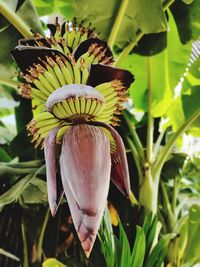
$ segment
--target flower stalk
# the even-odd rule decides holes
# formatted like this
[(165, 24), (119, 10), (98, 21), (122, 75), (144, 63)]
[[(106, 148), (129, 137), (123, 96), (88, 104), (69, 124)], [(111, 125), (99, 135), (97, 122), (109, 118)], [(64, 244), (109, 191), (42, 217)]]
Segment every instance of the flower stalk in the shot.
[(15, 28), (26, 38), (32, 38), (33, 36), (33, 34), (30, 29), (27, 25), (15, 12), (8, 8), (8, 6), (2, 0), (0, 3), (0, 12)]
[[(125, 47), (119, 56), (114, 64), (116, 66), (120, 66), (120, 65), (124, 60), (130, 53), (138, 43), (143, 36), (144, 34), (141, 29), (138, 29), (136, 33), (136, 38)], [(167, 0), (163, 2), (162, 7), (163, 5), (163, 10), (166, 11), (168, 7), (169, 8), (172, 5), (175, 0)]]
[(28, 253), (28, 246), (26, 234), (26, 230), (24, 220), (22, 217), (21, 229), (22, 233), (23, 247), (23, 265), (24, 267), (28, 267), (29, 266)]
[(44, 237), (45, 232), (47, 225), (48, 222), (50, 217), (50, 209), (48, 208), (46, 213), (44, 219), (40, 233), (37, 246), (37, 258), (38, 262), (40, 262), (42, 257), (42, 248)]
[(121, 25), (122, 23), (123, 18), (129, 2), (129, 0), (122, 0), (120, 7), (113, 26), (111, 30), (111, 32), (108, 39), (108, 45), (112, 48), (116, 39), (118, 33)]

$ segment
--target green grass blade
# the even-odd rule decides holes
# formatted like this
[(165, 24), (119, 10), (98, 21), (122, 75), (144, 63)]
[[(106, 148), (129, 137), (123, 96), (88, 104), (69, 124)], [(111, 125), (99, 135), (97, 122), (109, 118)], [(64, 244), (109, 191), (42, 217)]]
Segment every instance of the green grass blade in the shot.
[(12, 259), (16, 261), (20, 261), (20, 259), (14, 255), (9, 252), (4, 250), (5, 249), (0, 248), (0, 254)]
[(131, 263), (130, 267), (142, 267), (143, 265), (144, 258), (145, 254), (146, 243), (144, 230), (140, 226), (136, 226), (136, 236), (132, 253), (131, 258)]
[(158, 222), (157, 218), (158, 217), (154, 216), (151, 226), (151, 227), (148, 232), (148, 235), (146, 237), (146, 255), (148, 255), (151, 249), (155, 236), (157, 228)]
[(175, 234), (167, 234), (161, 238), (153, 249), (151, 253), (148, 257), (145, 263), (144, 267), (161, 267), (162, 264), (167, 253), (168, 248), (170, 240), (175, 237)]

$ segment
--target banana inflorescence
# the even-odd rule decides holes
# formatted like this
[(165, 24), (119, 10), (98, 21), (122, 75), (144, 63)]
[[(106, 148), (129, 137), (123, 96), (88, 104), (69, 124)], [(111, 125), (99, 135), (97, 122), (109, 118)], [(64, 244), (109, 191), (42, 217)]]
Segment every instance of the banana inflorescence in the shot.
[[(111, 79), (105, 78), (103, 74), (98, 83), (92, 80), (90, 71), (92, 64), (112, 65), (113, 61), (112, 53), (106, 43), (100, 40), (91, 28), (77, 23), (76, 18), (72, 23), (68, 21), (60, 22), (58, 18), (52, 23), (50, 21), (48, 25), (51, 33), (49, 38), (36, 34), (34, 39), (30, 40), (22, 39), (19, 42), (23, 49), (15, 49), (13, 55), (21, 70), (21, 75), (26, 82), (22, 84), (19, 89), (22, 96), (28, 98), (32, 98), (42, 113), (36, 116), (34, 120), (30, 122), (27, 127), (37, 145), (42, 144), (44, 139), (51, 130), (55, 127), (60, 127), (56, 141), (61, 142), (63, 135), (70, 125), (77, 122), (82, 123), (91, 121), (98, 122), (98, 121), (109, 124), (118, 125), (119, 119), (115, 115), (120, 114), (123, 107), (121, 105), (126, 99), (126, 92), (127, 88), (119, 77)], [(62, 97), (52, 105), (50, 110), (47, 104), (50, 97), (60, 88), (65, 87), (70, 93), (76, 85), (83, 85), (86, 87), (92, 82), (92, 90), (100, 94), (100, 98), (95, 95), (91, 95), (90, 91), (85, 95), (72, 93), (66, 97)], [(21, 61), (21, 54), (23, 50), (30, 53), (31, 60), (27, 64)], [(114, 149), (114, 141), (106, 131), (110, 141), (112, 149)], [(28, 46), (30, 49), (25, 50)]]
[(108, 124), (118, 125), (119, 119), (116, 115), (121, 114), (122, 104), (127, 98), (126, 93), (128, 88), (134, 79), (130, 72), (112, 67), (113, 55), (106, 42), (100, 40), (90, 27), (85, 27), (75, 19), (72, 23), (68, 21), (62, 21), (57, 17), (53, 23), (49, 22), (50, 37), (44, 37), (36, 33), (34, 39), (24, 39), (19, 41), (19, 45), (11, 53), (20, 68), (21, 75), (25, 82), (18, 87), (22, 97), (32, 98), (34, 118), (27, 126), (28, 133), (33, 136), (32, 142), (44, 149), (46, 168), (48, 199), (51, 212), (55, 217), (62, 195), (57, 187), (58, 172), (60, 173), (62, 185), (69, 205), (75, 227), (87, 258), (90, 255), (105, 207), (109, 188), (110, 178), (119, 190), (129, 199), (130, 193), (130, 185), (125, 147), (121, 138), (116, 130)]

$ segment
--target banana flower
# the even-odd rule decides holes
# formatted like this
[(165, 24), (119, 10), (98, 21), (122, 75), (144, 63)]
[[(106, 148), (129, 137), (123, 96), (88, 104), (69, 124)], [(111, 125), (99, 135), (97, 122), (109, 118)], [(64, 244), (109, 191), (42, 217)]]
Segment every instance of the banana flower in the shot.
[[(57, 17), (54, 22), (48, 24), (51, 33), (50, 37), (43, 37), (36, 33), (33, 39), (25, 39), (19, 40), (19, 45), (10, 53), (20, 68), (20, 73), (24, 81), (20, 88), (23, 97), (30, 98), (37, 107), (34, 118), (29, 124), (27, 128), (33, 136), (33, 141), (44, 148), (46, 166), (48, 197), (49, 204), (52, 215), (56, 214), (60, 200), (64, 192), (67, 199), (77, 234), (87, 257), (90, 255), (107, 201), (110, 179), (125, 196), (129, 199), (130, 191), (130, 185), (127, 161), (124, 145), (120, 136), (112, 126), (118, 125), (118, 116), (123, 108), (121, 104), (127, 100), (127, 90), (134, 79), (133, 75), (128, 71), (112, 67), (113, 59), (112, 53), (106, 42), (102, 41), (89, 27), (85, 27), (81, 24), (77, 24), (76, 19), (71, 23), (67, 21), (60, 22)], [(60, 178), (62, 182), (62, 190), (59, 190), (58, 182)]]

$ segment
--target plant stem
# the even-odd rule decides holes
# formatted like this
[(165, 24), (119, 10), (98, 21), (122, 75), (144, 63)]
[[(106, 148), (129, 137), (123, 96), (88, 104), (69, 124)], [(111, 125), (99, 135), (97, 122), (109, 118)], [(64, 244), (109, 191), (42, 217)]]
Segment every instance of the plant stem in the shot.
[[(159, 178), (155, 176), (153, 177), (152, 175), (151, 168), (147, 167), (145, 171), (145, 175), (143, 179), (143, 182), (140, 187), (139, 194), (139, 204), (143, 206), (147, 212), (152, 211), (154, 215), (157, 211), (158, 188), (158, 184)], [(158, 174), (157, 174), (158, 176), (160, 175)]]
[(168, 226), (170, 230), (171, 231), (172, 231), (175, 223), (174, 216), (174, 214), (173, 214), (171, 205), (169, 201), (168, 194), (166, 190), (165, 186), (163, 182), (161, 182), (161, 189), (163, 190), (161, 190), (163, 198), (163, 200), (164, 208), (166, 209), (166, 213), (168, 222)]
[(160, 147), (161, 143), (165, 133), (165, 131), (162, 131), (159, 135), (154, 146), (153, 153), (153, 161), (155, 161), (157, 157)]
[(38, 168), (37, 167), (35, 168), (14, 168), (4, 165), (2, 166), (0, 163), (0, 175), (18, 175), (30, 173), (31, 175), (31, 173), (35, 173), (36, 172)]
[(117, 59), (114, 64), (115, 66), (119, 66), (123, 61), (129, 54), (137, 44), (139, 41), (143, 36), (144, 35), (142, 31), (140, 30), (138, 30), (138, 34), (136, 35), (136, 39), (129, 44), (124, 48), (122, 52)]
[(6, 79), (2, 77), (0, 77), (0, 83), (1, 85), (5, 85), (12, 88), (16, 90), (18, 90), (19, 83), (8, 79)]
[[(137, 44), (141, 38), (142, 38), (144, 34), (141, 29), (138, 29), (136, 33), (136, 39), (130, 43), (124, 48), (122, 52), (119, 56), (117, 60), (116, 60), (114, 64), (115, 66), (119, 66), (123, 61), (130, 53)], [(166, 9), (176, 0), (166, 0), (163, 4), (163, 10), (166, 11)]]
[(22, 233), (23, 247), (23, 267), (29, 267), (28, 254), (27, 241), (25, 227), (24, 221), (22, 218), (21, 229)]
[(123, 113), (123, 115), (128, 127), (133, 140), (133, 142), (138, 153), (138, 155), (140, 158), (143, 164), (145, 163), (144, 149), (142, 144), (136, 131), (134, 127), (129, 119), (127, 114), (125, 110)]
[(173, 191), (172, 198), (172, 212), (175, 214), (176, 205), (177, 201), (177, 197), (179, 189), (179, 176), (175, 176), (174, 181)]
[(5, 166), (13, 168), (33, 168), (40, 167), (43, 163), (44, 165), (44, 161), (42, 160), (34, 160), (32, 161), (23, 162), (11, 163), (4, 163), (0, 162), (0, 167), (3, 166)]
[(50, 210), (48, 207), (48, 209), (45, 216), (43, 224), (41, 230), (40, 235), (38, 240), (37, 251), (38, 251), (37, 258), (38, 261), (41, 261), (42, 253), (42, 248), (44, 236), (46, 228), (50, 215)]
[(170, 7), (173, 3), (175, 0), (167, 0), (162, 3), (163, 9), (165, 12), (166, 10), (166, 9)]
[(151, 59), (149, 56), (147, 60), (148, 72), (147, 70), (148, 74), (148, 111), (147, 128), (147, 162), (149, 165), (149, 167), (152, 163), (153, 155), (153, 140), (154, 122), (152, 112), (152, 74)]
[(129, 0), (122, 0), (119, 10), (114, 23), (112, 28), (111, 31), (110, 35), (108, 39), (108, 45), (111, 47), (113, 47), (115, 41), (121, 24), (128, 4)]
[(29, 27), (28, 26), (15, 12), (8, 8), (8, 6), (2, 1), (0, 1), (0, 12), (22, 35), (26, 38), (31, 38), (33, 37), (33, 33), (31, 32)]
[(142, 183), (143, 179), (143, 171), (139, 158), (139, 156), (135, 147), (131, 139), (127, 136), (126, 139), (132, 154), (135, 161), (138, 173), (140, 185)]
[(160, 172), (171, 150), (171, 149), (174, 145), (179, 137), (191, 126), (196, 119), (200, 117), (200, 109), (199, 109), (174, 133), (171, 137), (168, 142), (162, 150), (159, 156), (157, 161), (154, 166), (154, 171), (155, 173), (159, 171)]
[(161, 222), (164, 235), (165, 234), (169, 233), (168, 232), (167, 230), (165, 221), (159, 209), (157, 212), (158, 220)]

